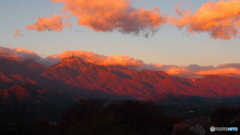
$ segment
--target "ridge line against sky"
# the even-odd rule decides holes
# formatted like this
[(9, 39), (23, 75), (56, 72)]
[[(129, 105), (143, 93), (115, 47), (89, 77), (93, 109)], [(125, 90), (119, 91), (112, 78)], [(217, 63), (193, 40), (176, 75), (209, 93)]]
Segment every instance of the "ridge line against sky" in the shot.
[(74, 58), (72, 57), (80, 58), (90, 63), (91, 63), (104, 66), (111, 66), (124, 67), (126, 68), (140, 70), (147, 69), (155, 71), (163, 71), (171, 75), (175, 75), (189, 77), (201, 77), (207, 75), (215, 75), (235, 77), (240, 77), (240, 63), (232, 63), (222, 64), (215, 67), (213, 66), (201, 66), (194, 64), (187, 66), (165, 65), (150, 63), (144, 63), (144, 61), (137, 59), (124, 55), (116, 55), (108, 56), (97, 54), (91, 52), (80, 50), (72, 50), (64, 51), (63, 53), (59, 54), (51, 55), (45, 58), (42, 57), (38, 55), (38, 54), (31, 50), (20, 48), (13, 48), (1, 47), (0, 45), (0, 58), (5, 58), (15, 60), (32, 60), (46, 66), (52, 66), (59, 63), (62, 59), (69, 58)]
[[(185, 65), (176, 67), (189, 67), (187, 65), (200, 65), (217, 67), (223, 63), (239, 63), (240, 57), (238, 52), (239, 48), (240, 16), (240, 0), (214, 0), (210, 1), (206, 0), (200, 1), (184, 0), (178, 1), (170, 0), (166, 2), (155, 0), (146, 1), (144, 0), (136, 0), (132, 1), (128, 0), (101, 0), (97, 1), (91, 0), (44, 0), (40, 2), (33, 3), (26, 0), (22, 0), (18, 5), (14, 2), (3, 0), (3, 6), (6, 2), (6, 6), (0, 7), (0, 15), (3, 15), (5, 23), (1, 22), (0, 26), (5, 26), (1, 29), (6, 33), (0, 33), (0, 46), (15, 48), (21, 47), (36, 51), (38, 54), (47, 56), (68, 50), (85, 50), (109, 56), (120, 54), (141, 59), (149, 63), (161, 63), (161, 65)], [(178, 68), (182, 72), (186, 72), (185, 68)], [(11, 30), (14, 30), (10, 37)], [(32, 9), (32, 13), (29, 13), (30, 9)], [(9, 8), (12, 6), (16, 8)]]

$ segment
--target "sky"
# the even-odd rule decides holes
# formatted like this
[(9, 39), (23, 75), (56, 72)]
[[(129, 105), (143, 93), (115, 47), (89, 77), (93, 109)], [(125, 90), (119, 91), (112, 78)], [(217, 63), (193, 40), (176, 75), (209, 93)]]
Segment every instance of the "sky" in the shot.
[[(230, 68), (234, 68), (234, 72), (228, 74), (234, 74), (240, 70), (238, 69), (240, 58), (239, 47), (240, 39), (240, 0), (234, 0), (169, 0), (165, 1), (161, 0), (101, 0), (96, 1), (92, 0), (1, 0), (0, 9), (0, 46), (3, 48), (10, 48), (15, 51), (14, 48), (22, 48), (32, 51), (41, 57), (55, 56), (55, 58), (62, 58), (63, 51), (72, 50), (78, 50), (79, 53), (88, 52), (92, 52), (99, 55), (103, 58), (116, 56), (118, 59), (113, 58), (111, 61), (122, 59), (128, 60), (139, 61), (148, 67), (154, 65), (153, 69), (159, 66), (161, 70), (170, 72), (169, 67), (178, 69), (173, 73), (185, 72), (191, 70), (193, 66), (200, 66), (202, 69), (208, 67), (206, 71), (222, 69), (221, 65), (236, 65), (226, 67)], [(203, 70), (197, 70), (199, 73)]]

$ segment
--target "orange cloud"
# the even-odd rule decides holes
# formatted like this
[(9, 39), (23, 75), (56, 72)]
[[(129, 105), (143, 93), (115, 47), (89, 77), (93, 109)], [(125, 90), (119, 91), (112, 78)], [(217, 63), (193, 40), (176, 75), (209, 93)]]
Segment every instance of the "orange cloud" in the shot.
[(234, 68), (224, 68), (222, 69), (217, 69), (206, 71), (201, 71), (197, 72), (197, 74), (202, 75), (215, 75), (230, 76), (239, 76), (240, 74), (240, 69)]
[(176, 68), (178, 67), (172, 67), (168, 69), (167, 68), (166, 73), (167, 73), (171, 75), (177, 75), (184, 74), (188, 72), (189, 72), (189, 70), (183, 67), (178, 68), (180, 67)]
[(55, 15), (52, 17), (41, 17), (41, 18), (39, 17), (35, 24), (31, 25), (27, 25), (27, 29), (31, 30), (44, 31), (46, 30), (51, 31), (55, 31), (60, 32), (65, 27), (70, 27), (71, 29), (71, 24), (69, 23), (63, 23), (62, 19), (64, 18), (63, 16)]
[(15, 36), (24, 36), (22, 33), (22, 31), (20, 29), (16, 29), (14, 35)]
[(143, 61), (136, 59), (130, 57), (125, 55), (119, 55), (107, 56), (96, 54), (92, 52), (85, 51), (79, 50), (70, 50), (62, 53), (62, 54), (48, 56), (50, 57), (48, 58), (53, 60), (56, 59), (62, 60), (60, 59), (75, 57), (83, 59), (87, 61), (88, 62), (93, 63), (99, 65), (112, 66), (116, 66), (133, 67), (139, 67), (144, 65)]
[(75, 0), (51, 0), (54, 2), (59, 2), (64, 3), (65, 7), (64, 10), (77, 17), (78, 22), (79, 26), (83, 26), (88, 27), (98, 32), (103, 32), (117, 30), (123, 33), (131, 33), (135, 34), (144, 33), (147, 37), (150, 32), (154, 33), (158, 27), (165, 23), (165, 19), (160, 13), (158, 7), (150, 10), (132, 8), (131, 1), (127, 0), (116, 0), (118, 1), (112, 0)]
[(28, 59), (32, 60), (36, 60), (40, 58), (35, 52), (27, 49), (17, 48), (16, 48), (0, 47), (0, 57), (11, 59), (20, 60), (28, 60)]
[(188, 77), (201, 77), (207, 75), (213, 75), (228, 76), (232, 76), (239, 77), (240, 75), (240, 68), (239, 63), (231, 63), (229, 64), (223, 64), (216, 67), (212, 66), (201, 66), (197, 65), (181, 66), (169, 66), (165, 65), (162, 67), (158, 69), (162, 71), (163, 71), (171, 75), (185, 76)]
[(181, 28), (186, 26), (186, 28), (189, 33), (204, 32), (208, 32), (214, 40), (215, 39), (221, 39), (228, 40), (234, 38), (235, 38), (239, 35), (240, 31), (239, 32), (240, 26), (240, 0), (231, 0), (225, 1), (226, 0), (221, 0), (217, 2), (211, 2), (203, 4), (193, 15), (190, 10), (184, 10), (180, 11), (178, 7), (174, 10), (181, 16), (181, 18), (177, 18), (169, 17), (168, 21), (172, 24), (177, 26)]

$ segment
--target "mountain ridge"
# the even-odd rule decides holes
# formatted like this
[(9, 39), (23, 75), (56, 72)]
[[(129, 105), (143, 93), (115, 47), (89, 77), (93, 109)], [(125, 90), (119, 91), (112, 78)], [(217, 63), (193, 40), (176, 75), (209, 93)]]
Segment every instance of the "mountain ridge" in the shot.
[[(137, 99), (150, 99), (151, 96), (153, 100), (161, 100), (161, 97), (170, 97), (175, 95), (192, 96), (197, 96), (207, 98), (217, 98), (239, 96), (240, 94), (240, 79), (231, 77), (222, 77), (214, 75), (206, 76), (202, 78), (190, 78), (171, 76), (164, 72), (160, 71), (155, 71), (144, 69), (139, 71), (137, 70), (114, 66), (104, 66), (91, 63), (79, 58), (74, 57), (72, 58), (67, 58), (63, 59), (57, 64), (50, 67), (46, 67), (36, 62), (30, 60), (20, 61), (4, 59), (0, 59), (0, 84), (12, 84), (11, 86), (27, 83), (40, 86), (44, 88), (69, 92), (81, 96), (94, 94), (93, 95), (97, 96), (96, 92), (107, 95), (114, 95), (130, 97)], [(0, 85), (0, 91), (6, 88), (6, 86), (3, 88), (4, 85)]]

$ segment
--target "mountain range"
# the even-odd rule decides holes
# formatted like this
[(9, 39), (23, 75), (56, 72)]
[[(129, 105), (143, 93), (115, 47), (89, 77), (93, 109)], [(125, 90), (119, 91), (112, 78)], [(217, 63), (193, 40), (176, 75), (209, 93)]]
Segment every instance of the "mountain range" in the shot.
[(32, 60), (16, 60), (4, 58), (0, 58), (0, 95), (8, 96), (10, 92), (14, 91), (19, 96), (29, 96), (37, 102), (41, 102), (51, 100), (58, 102), (57, 98), (71, 99), (82, 98), (90, 98), (88, 97), (101, 98), (120, 99), (125, 98), (129, 99), (152, 100), (156, 101), (189, 98), (205, 98), (210, 99), (236, 97), (240, 96), (240, 78), (224, 77), (213, 75), (205, 76), (201, 78), (189, 78), (177, 76), (171, 76), (164, 72), (160, 71), (154, 71), (145, 69), (141, 70), (130, 69), (121, 67), (97, 65), (75, 57), (68, 58), (62, 59), (59, 63), (49, 67), (44, 66)]

